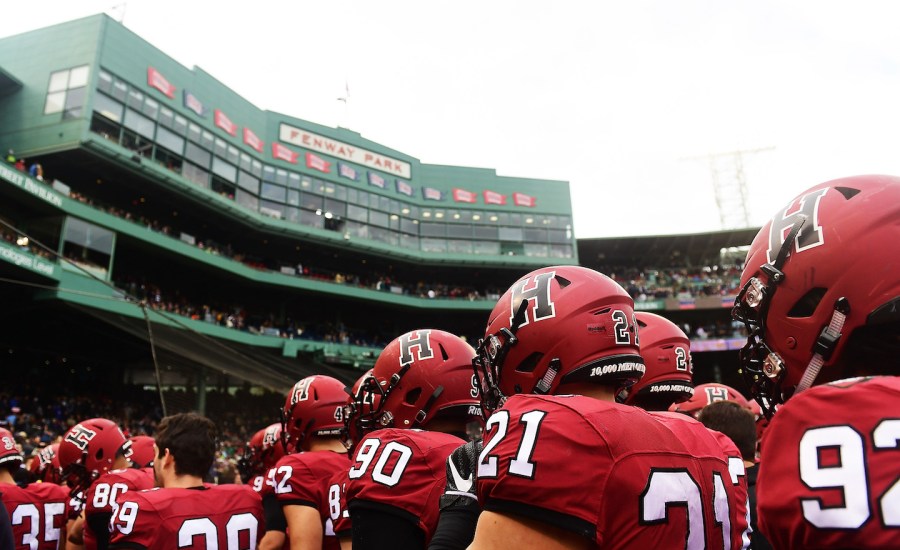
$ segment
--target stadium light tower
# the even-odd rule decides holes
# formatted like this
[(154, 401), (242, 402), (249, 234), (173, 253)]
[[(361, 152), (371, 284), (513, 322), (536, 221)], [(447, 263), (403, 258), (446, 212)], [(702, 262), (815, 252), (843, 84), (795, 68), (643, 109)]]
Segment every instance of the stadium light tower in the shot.
[(709, 162), (716, 202), (719, 212), (721, 228), (726, 229), (746, 228), (750, 226), (748, 203), (748, 196), (744, 166), (744, 156), (774, 150), (774, 147), (761, 147), (763, 148), (745, 149), (685, 158), (681, 160), (705, 160)]

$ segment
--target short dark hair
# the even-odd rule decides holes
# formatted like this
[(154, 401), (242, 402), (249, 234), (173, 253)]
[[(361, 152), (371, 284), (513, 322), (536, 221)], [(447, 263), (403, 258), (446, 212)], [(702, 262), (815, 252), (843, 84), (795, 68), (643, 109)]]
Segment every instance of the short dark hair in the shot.
[(194, 413), (183, 413), (164, 417), (158, 425), (155, 440), (158, 450), (158, 458), (162, 458), (167, 448), (175, 459), (175, 474), (180, 475), (192, 475), (202, 478), (206, 476), (215, 458), (216, 446), (216, 428), (213, 422), (204, 416)]
[(750, 461), (754, 460), (757, 438), (755, 420), (752, 412), (733, 401), (719, 401), (702, 408), (697, 419), (708, 428), (723, 433), (732, 440), (745, 460)]

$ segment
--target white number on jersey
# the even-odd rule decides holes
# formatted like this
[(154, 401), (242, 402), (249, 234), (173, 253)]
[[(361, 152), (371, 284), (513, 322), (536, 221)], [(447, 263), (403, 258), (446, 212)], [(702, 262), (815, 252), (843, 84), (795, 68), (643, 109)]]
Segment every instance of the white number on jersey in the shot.
[(41, 510), (33, 503), (17, 505), (11, 516), (11, 525), (16, 526), (23, 525), (27, 519), (30, 530), (23, 535), (21, 544), (35, 550), (39, 547), (41, 526), (44, 525), (44, 542), (60, 541), (60, 528), (54, 528), (54, 517), (61, 516), (65, 513), (65, 503), (43, 503), (43, 516)]
[[(522, 477), (533, 478), (535, 466), (531, 459), (536, 442), (539, 427), (547, 413), (538, 409), (521, 414), (520, 420), (525, 426), (516, 456), (510, 461), (508, 470), (510, 474)], [(478, 478), (495, 478), (498, 474), (498, 456), (490, 454), (507, 434), (510, 420), (509, 412), (501, 409), (491, 416), (485, 426), (485, 432), (490, 431), (492, 427), (497, 426), (496, 434), (485, 445), (479, 457), (477, 474)]]
[[(848, 424), (808, 429), (801, 438), (799, 446), (800, 479), (811, 489), (839, 489), (843, 492), (842, 507), (823, 507), (821, 500), (814, 498), (800, 499), (804, 518), (818, 528), (858, 529), (871, 518), (864, 437)], [(900, 477), (879, 498), (877, 516), (885, 527), (900, 527)], [(891, 449), (897, 449), (900, 444), (900, 419), (885, 419), (880, 422), (872, 432), (872, 441), (876, 452)], [(836, 465), (822, 466), (819, 458), (821, 449), (836, 449), (840, 459)]]
[[(376, 482), (391, 487), (398, 484), (413, 452), (410, 448), (397, 442), (388, 442), (382, 449), (380, 440), (376, 438), (370, 438), (363, 441), (356, 456), (356, 462), (349, 472), (349, 479), (358, 479), (364, 475), (377, 455), (377, 460), (371, 474), (372, 479)], [(384, 471), (388, 463), (395, 453), (398, 459), (390, 472)]]
[[(668, 523), (668, 507), (673, 506), (685, 506), (687, 518), (686, 550), (700, 550), (711, 546), (707, 545), (704, 512), (704, 498), (699, 484), (695, 481), (687, 470), (679, 469), (664, 470), (656, 469), (651, 472), (640, 501), (640, 524), (647, 525)], [(721, 473), (713, 472), (714, 495), (712, 500), (714, 517), (717, 525), (721, 526), (723, 549), (731, 548), (731, 535), (730, 510), (727, 491)]]

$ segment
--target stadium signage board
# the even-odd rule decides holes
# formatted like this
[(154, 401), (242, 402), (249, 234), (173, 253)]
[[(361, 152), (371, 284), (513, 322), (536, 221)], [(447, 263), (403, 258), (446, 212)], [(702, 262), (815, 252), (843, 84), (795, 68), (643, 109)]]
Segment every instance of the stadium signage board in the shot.
[(62, 198), (55, 193), (46, 185), (37, 183), (30, 178), (15, 170), (11, 169), (5, 165), (0, 165), (0, 176), (29, 193), (57, 207), (62, 207)]
[(30, 254), (18, 250), (12, 245), (0, 240), (0, 258), (7, 262), (43, 275), (53, 277), (55, 269), (53, 264)]
[(411, 164), (342, 142), (325, 137), (281, 122), (279, 130), (279, 139), (283, 142), (309, 149), (345, 160), (393, 174), (406, 179), (411, 179)]

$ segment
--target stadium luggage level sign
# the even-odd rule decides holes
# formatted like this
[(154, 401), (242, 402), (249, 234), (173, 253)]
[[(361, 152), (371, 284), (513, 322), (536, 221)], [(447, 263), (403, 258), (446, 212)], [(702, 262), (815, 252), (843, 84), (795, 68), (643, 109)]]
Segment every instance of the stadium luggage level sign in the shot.
[(322, 136), (282, 123), (279, 130), (279, 139), (283, 142), (308, 149), (389, 173), (407, 179), (411, 179), (411, 167), (409, 163), (395, 159), (364, 149)]

